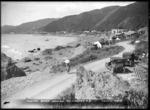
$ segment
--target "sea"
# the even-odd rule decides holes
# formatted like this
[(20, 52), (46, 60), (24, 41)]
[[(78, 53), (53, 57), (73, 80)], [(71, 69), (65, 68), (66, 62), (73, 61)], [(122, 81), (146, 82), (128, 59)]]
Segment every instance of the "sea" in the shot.
[(5, 53), (8, 57), (10, 57), (14, 60), (21, 59), (27, 56), (31, 55), (31, 53), (27, 51), (39, 48), (41, 49), (40, 51), (47, 49), (54, 48), (57, 46), (62, 46), (75, 41), (78, 39), (76, 37), (54, 36), (50, 35), (46, 35), (30, 34), (1, 34), (1, 52)]

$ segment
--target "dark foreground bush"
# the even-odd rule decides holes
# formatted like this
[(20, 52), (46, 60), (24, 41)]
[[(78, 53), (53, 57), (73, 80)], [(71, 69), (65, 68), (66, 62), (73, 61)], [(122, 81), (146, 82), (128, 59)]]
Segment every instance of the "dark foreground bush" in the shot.
[(135, 51), (142, 53), (144, 52), (145, 53), (149, 52), (148, 51), (148, 47), (149, 49), (148, 45), (148, 41), (143, 41), (139, 42), (136, 46)]
[[(98, 104), (102, 104), (101, 108), (106, 107), (111, 108), (118, 108), (120, 107), (127, 108), (144, 109), (148, 107), (148, 96), (145, 92), (141, 91), (138, 91), (134, 89), (130, 88), (130, 84), (126, 81), (115, 76), (114, 76), (109, 72), (100, 73), (96, 73), (91, 71), (87, 71), (84, 67), (80, 67), (77, 71), (77, 76), (76, 83), (71, 87), (66, 90), (61, 94), (57, 97), (57, 99), (74, 101), (76, 99), (95, 99), (99, 101), (100, 103)], [(92, 97), (95, 96), (97, 97)], [(96, 107), (96, 104), (95, 105)]]
[(74, 101), (75, 99), (75, 86), (73, 84), (72, 86), (64, 91), (59, 95), (58, 94), (57, 99), (63, 100), (67, 100)]
[(148, 96), (143, 93), (144, 92), (139, 92), (132, 90), (130, 90), (130, 92), (129, 90), (123, 98), (123, 100), (129, 108), (142, 109), (146, 109), (148, 106)]
[(6, 54), (1, 53), (1, 81), (6, 80), (13, 77), (17, 77), (26, 76), (26, 73), (15, 65), (14, 61), (11, 61), (13, 60), (5, 55)]

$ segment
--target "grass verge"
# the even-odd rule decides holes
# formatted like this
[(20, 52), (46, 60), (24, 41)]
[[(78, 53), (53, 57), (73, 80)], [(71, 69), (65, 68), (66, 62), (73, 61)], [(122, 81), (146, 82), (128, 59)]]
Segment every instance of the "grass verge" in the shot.
[[(81, 54), (76, 56), (77, 57), (75, 57), (71, 59), (70, 60), (71, 63), (70, 64), (71, 67), (73, 67), (79, 64), (83, 64), (91, 61), (103, 59), (109, 57), (113, 55), (115, 55), (119, 53), (124, 50), (124, 47), (120, 46), (113, 46), (109, 47), (103, 48), (99, 50), (94, 50), (90, 48), (89, 48)], [(51, 71), (52, 72), (54, 73), (61, 72), (65, 71), (65, 65), (63, 63), (56, 65), (52, 66)]]

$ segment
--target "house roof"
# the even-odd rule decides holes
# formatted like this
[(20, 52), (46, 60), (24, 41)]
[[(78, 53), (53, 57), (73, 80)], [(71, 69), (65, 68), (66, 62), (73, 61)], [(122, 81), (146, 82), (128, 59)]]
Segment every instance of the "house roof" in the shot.
[(121, 35), (123, 33), (117, 33), (114, 35)]
[(133, 31), (127, 31), (129, 32), (124, 32), (125, 35), (131, 35), (137, 32)]

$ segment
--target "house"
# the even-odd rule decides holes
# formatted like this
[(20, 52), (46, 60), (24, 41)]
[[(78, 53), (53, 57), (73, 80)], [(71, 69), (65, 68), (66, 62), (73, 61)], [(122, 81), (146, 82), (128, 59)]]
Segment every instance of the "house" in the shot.
[(128, 36), (128, 35), (132, 35), (136, 32), (134, 31), (130, 31), (123, 33)]
[(126, 38), (124, 33), (117, 33), (115, 36), (118, 38), (122, 39)]
[(124, 31), (124, 29), (113, 29), (111, 30), (112, 34), (123, 33)]
[(136, 32), (134, 31), (127, 31), (129, 32), (124, 32), (124, 36), (125, 35), (127, 39), (131, 38), (132, 36), (136, 34)]
[(148, 27), (142, 27), (144, 28), (140, 28), (138, 31), (139, 34), (147, 33), (148, 29)]

